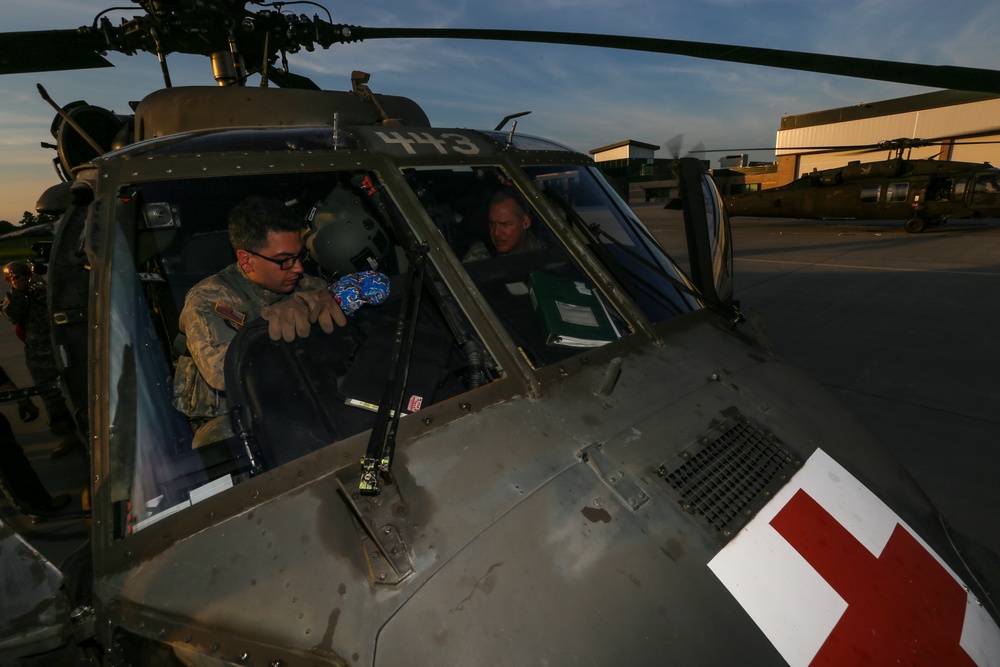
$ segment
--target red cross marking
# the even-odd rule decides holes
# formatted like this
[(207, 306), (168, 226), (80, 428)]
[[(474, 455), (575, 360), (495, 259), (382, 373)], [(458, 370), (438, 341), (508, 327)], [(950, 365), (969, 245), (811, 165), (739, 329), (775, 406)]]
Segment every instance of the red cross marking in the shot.
[(897, 524), (881, 555), (876, 557), (813, 498), (800, 489), (772, 520), (771, 525), (834, 589), (847, 603), (848, 607), (810, 664), (818, 666), (869, 665), (908, 665), (913, 667), (974, 666), (974, 662), (960, 645), (968, 594), (948, 571), (905, 528)]

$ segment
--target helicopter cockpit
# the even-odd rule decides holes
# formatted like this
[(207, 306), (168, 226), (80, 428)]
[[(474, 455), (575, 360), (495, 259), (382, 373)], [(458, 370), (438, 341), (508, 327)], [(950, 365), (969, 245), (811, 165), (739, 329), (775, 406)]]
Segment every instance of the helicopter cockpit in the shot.
[[(120, 194), (112, 253), (110, 349), (118, 351), (110, 361), (111, 434), (129, 434), (112, 446), (116, 485), (116, 537), (121, 538), (249, 479), (316, 451), (365, 438), (396, 382), (404, 383), (401, 418), (506, 378), (510, 372), (497, 353), (497, 342), (464, 307), (463, 289), (490, 308), (503, 328), (500, 337), (534, 371), (634, 333), (636, 323), (620, 303), (629, 298), (652, 324), (698, 308), (686, 279), (593, 167), (555, 161), (551, 144), (520, 146), (526, 164), (400, 165), (395, 174), (369, 169), (182, 178), (136, 182)], [(366, 305), (350, 316), (347, 326), (327, 335), (315, 327), (311, 335), (289, 343), (270, 341), (265, 322), (247, 323), (230, 346), (225, 372), (232, 434), (198, 443), (185, 416), (175, 407), (172, 377), (179, 355), (177, 322), (187, 292), (194, 284), (235, 261), (227, 230), (227, 210), (252, 193), (280, 198), (312, 224), (303, 239), (313, 259), (306, 271), (332, 282), (353, 272), (376, 269), (386, 275), (391, 289), (384, 303)], [(538, 247), (528, 252), (462, 262), (472, 244), (485, 242), (489, 199), (500, 189), (516, 189), (527, 206)], [(615, 282), (596, 280), (581, 257), (587, 254), (604, 266)], [(412, 337), (401, 366), (398, 341), (401, 322), (412, 322)], [(407, 217), (426, 214), (436, 234), (427, 239)], [(468, 280), (445, 279), (459, 266)], [(343, 249), (337, 239), (354, 239)]]

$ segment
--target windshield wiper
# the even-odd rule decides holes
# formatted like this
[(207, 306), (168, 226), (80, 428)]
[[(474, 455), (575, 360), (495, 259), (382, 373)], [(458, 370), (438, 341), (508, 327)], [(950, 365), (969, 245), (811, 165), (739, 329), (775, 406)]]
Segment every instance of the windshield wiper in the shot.
[(396, 436), (401, 415), (414, 341), (419, 310), (427, 255), (429, 248), (426, 243), (407, 252), (410, 265), (409, 278), (402, 311), (397, 320), (390, 371), (379, 403), (379, 407), (365, 456), (362, 460), (362, 474), (358, 491), (363, 495), (375, 495), (380, 494), (382, 483), (392, 484), (391, 464), (396, 444)]
[(395, 209), (388, 204), (381, 191), (368, 176), (359, 174), (352, 178), (352, 185), (364, 191), (387, 223), (392, 226), (398, 237), (405, 245), (405, 251), (409, 266), (409, 277), (402, 308), (397, 320), (389, 372), (379, 405), (366, 453), (362, 460), (362, 472), (358, 493), (370, 496), (380, 494), (382, 483), (393, 484), (391, 466), (396, 444), (396, 436), (403, 403), (416, 331), (429, 246), (425, 243), (421, 244)]

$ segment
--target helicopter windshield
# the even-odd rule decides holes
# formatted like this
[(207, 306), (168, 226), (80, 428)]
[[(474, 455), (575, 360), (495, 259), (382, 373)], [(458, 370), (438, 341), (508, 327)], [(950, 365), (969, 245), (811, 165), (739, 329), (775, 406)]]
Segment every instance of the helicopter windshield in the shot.
[(421, 201), (429, 215), (517, 346), (521, 356), (536, 368), (558, 361), (579, 352), (581, 348), (599, 346), (617, 339), (630, 331), (628, 324), (607, 298), (596, 290), (595, 284), (574, 261), (542, 216), (512, 183), (508, 175), (499, 168), (448, 167), (404, 169), (403, 175)]
[[(518, 356), (537, 369), (626, 336), (636, 330), (635, 307), (654, 324), (697, 308), (697, 302), (678, 287), (685, 279), (594, 169), (582, 166), (538, 165), (516, 173), (498, 166), (408, 167), (388, 180), (363, 170), (207, 177), (133, 183), (117, 204), (110, 305), (111, 456), (117, 537), (121, 538), (269, 470), (330, 446), (356, 447), (372, 429), (392, 371), (393, 343), (412, 275), (408, 269), (417, 240), (397, 202), (416, 196), (426, 212), (515, 346)], [(225, 371), (225, 409), (205, 419), (192, 417), (180, 389), (180, 370), (190, 353), (179, 328), (179, 315), (191, 287), (235, 262), (227, 227), (228, 210), (252, 193), (281, 199), (310, 224), (303, 240), (311, 255), (305, 270), (330, 282), (374, 267), (385, 276), (389, 289), (385, 301), (364, 306), (332, 334), (316, 333), (286, 344), (271, 342), (264, 321), (245, 323), (229, 345)], [(499, 350), (489, 348), (444, 280), (439, 256), (432, 252), (418, 284), (423, 295), (413, 316), (414, 335), (404, 380), (405, 415), (502, 379), (506, 372), (495, 360)], [(392, 193), (387, 186), (406, 182), (413, 193)], [(618, 286), (609, 291), (607, 274)]]
[[(370, 431), (389, 378), (394, 337), (407, 285), (408, 240), (397, 211), (389, 216), (390, 199), (375, 204), (372, 196), (381, 187), (373, 172), (350, 172), (207, 178), (139, 183), (119, 205), (113, 248), (109, 349), (111, 448), (117, 537), (124, 537), (276, 466)], [(352, 313), (347, 326), (326, 335), (316, 326), (310, 336), (285, 343), (271, 341), (264, 320), (245, 322), (229, 345), (226, 361), (226, 411), (209, 420), (191, 416), (180, 390), (180, 369), (190, 353), (179, 330), (179, 315), (190, 287), (235, 262), (227, 227), (227, 211), (251, 194), (278, 197), (311, 222), (303, 241), (317, 261), (307, 260), (305, 270), (343, 288), (374, 268), (382, 276), (383, 294)], [(496, 380), (501, 374), (460, 311), (450, 305), (451, 296), (432, 265), (422, 273), (423, 298), (416, 313), (404, 412), (408, 414)]]
[[(454, 167), (404, 170), (404, 176), (451, 247), (530, 363), (536, 367), (557, 361), (579, 351), (580, 347), (597, 346), (631, 332), (631, 327), (610, 297), (597, 289), (597, 283), (567, 249), (567, 245), (536, 205), (528, 204), (530, 198), (513, 185), (511, 177), (501, 168)], [(555, 211), (565, 234), (577, 234), (652, 323), (660, 322), (697, 308), (695, 300), (676, 286), (690, 286), (686, 279), (595, 169), (578, 166), (523, 166), (529, 178)], [(536, 313), (546, 310), (543, 295), (549, 291), (549, 283), (569, 285), (584, 297), (578, 305), (592, 304), (593, 317), (586, 311), (570, 311), (568, 299), (556, 299), (551, 322)], [(560, 334), (552, 331), (575, 314), (580, 313), (594, 331), (588, 336), (585, 327), (567, 325), (576, 335), (553, 342)]]

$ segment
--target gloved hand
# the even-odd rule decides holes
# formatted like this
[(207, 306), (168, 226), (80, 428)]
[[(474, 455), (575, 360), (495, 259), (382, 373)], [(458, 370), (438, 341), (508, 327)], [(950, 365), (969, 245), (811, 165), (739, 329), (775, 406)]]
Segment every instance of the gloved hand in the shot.
[(335, 326), (346, 326), (346, 317), (329, 290), (325, 288), (315, 290), (295, 293), (293, 298), (307, 305), (309, 322), (318, 322), (325, 333), (333, 333)]
[(309, 308), (303, 300), (292, 298), (262, 309), (261, 316), (268, 321), (268, 332), (270, 339), (275, 341), (282, 339), (286, 342), (290, 342), (297, 337), (308, 337), (310, 330)]
[(17, 400), (19, 417), (24, 422), (31, 422), (38, 418), (39, 414), (39, 408), (27, 397)]

